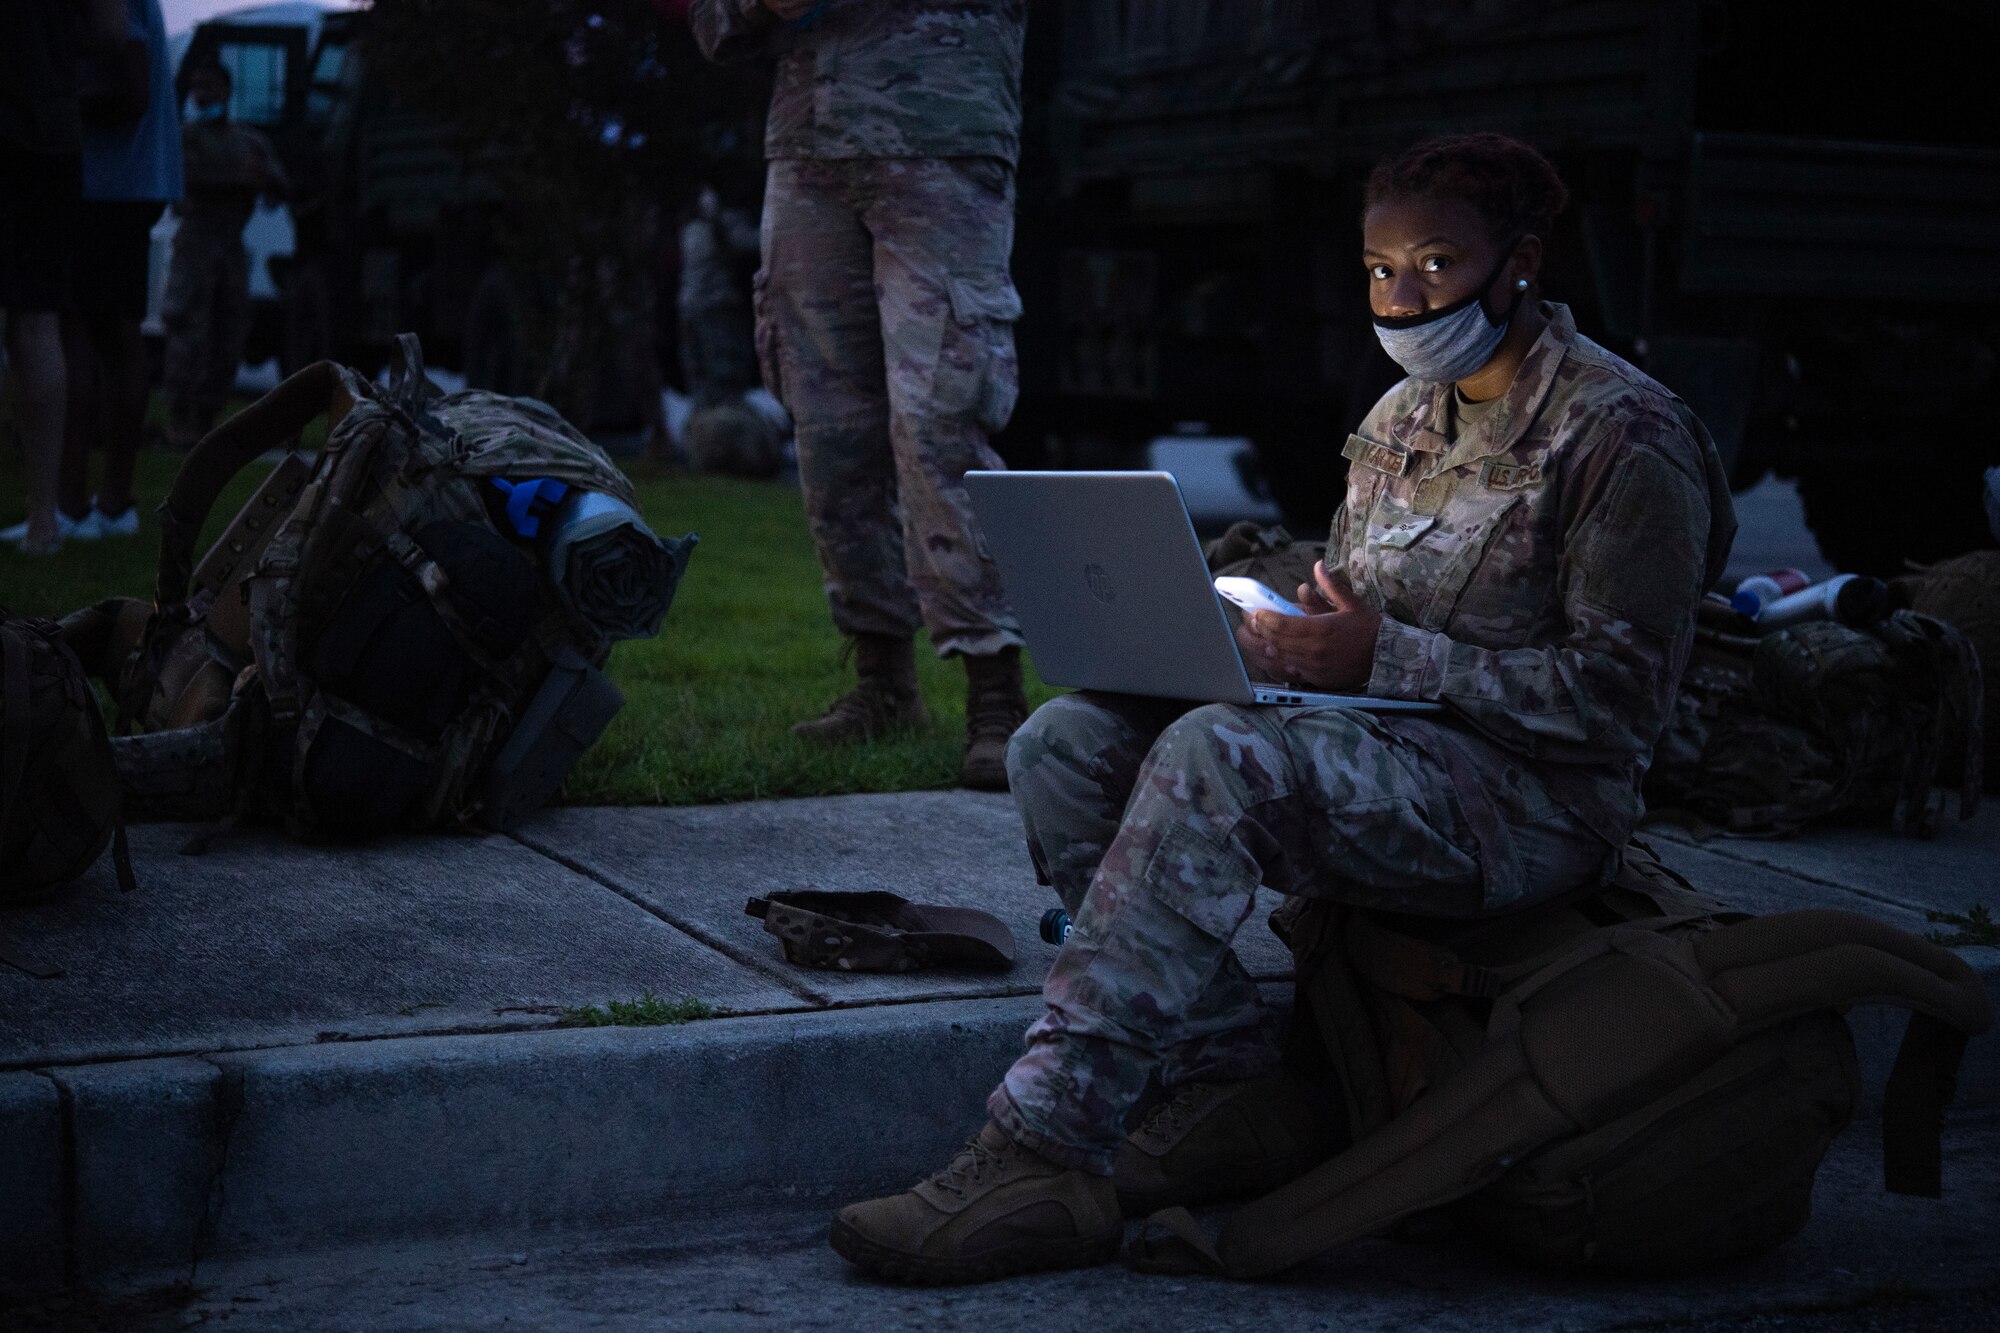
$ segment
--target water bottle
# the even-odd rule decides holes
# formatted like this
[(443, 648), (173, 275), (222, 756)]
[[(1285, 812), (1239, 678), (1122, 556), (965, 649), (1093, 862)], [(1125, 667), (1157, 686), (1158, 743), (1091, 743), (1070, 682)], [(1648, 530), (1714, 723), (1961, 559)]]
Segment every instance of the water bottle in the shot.
[(1046, 942), (1059, 947), (1065, 943), (1073, 927), (1072, 917), (1062, 908), (1058, 907), (1047, 910), (1040, 919), (1039, 932), (1041, 938)]
[(1755, 618), (1760, 627), (1779, 627), (1811, 620), (1827, 619), (1849, 626), (1866, 626), (1882, 618), (1890, 610), (1887, 584), (1866, 575), (1841, 575), (1779, 598), (1761, 608)]
[(1810, 577), (1798, 568), (1787, 567), (1744, 578), (1737, 586), (1730, 599), (1731, 606), (1739, 612), (1755, 619), (1763, 608), (1782, 597), (1806, 588), (1810, 583)]

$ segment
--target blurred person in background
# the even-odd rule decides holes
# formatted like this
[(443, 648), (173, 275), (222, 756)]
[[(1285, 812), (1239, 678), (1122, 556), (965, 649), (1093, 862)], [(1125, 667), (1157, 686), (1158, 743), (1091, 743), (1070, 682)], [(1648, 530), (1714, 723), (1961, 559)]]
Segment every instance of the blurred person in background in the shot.
[(757, 255), (760, 245), (757, 218), (748, 210), (724, 204), (716, 188), (703, 184), (691, 213), (680, 229), (680, 271), (676, 302), (679, 325), (679, 356), (687, 391), (697, 409), (711, 407), (754, 387), (758, 378), (753, 338), (749, 282), (744, 280), (740, 259)]
[(760, 383), (750, 302), (760, 242), (756, 210), (725, 203), (717, 187), (704, 183), (680, 232), (680, 268), (677, 298), (679, 361), (693, 407), (683, 426), (683, 450), (687, 462), (698, 470), (766, 480), (779, 474), (784, 462), (783, 435), (778, 425), (746, 403), (745, 394)]
[(190, 448), (214, 424), (233, 385), (250, 327), (248, 258), (241, 237), (260, 195), (272, 203), (282, 198), (288, 186), (274, 149), (262, 132), (234, 122), (228, 113), (233, 81), (225, 67), (212, 62), (191, 70), (181, 138), (185, 190), (176, 211), (180, 219), (161, 311), (167, 333), (163, 377), (169, 416), (167, 439), (175, 448)]
[[(82, 200), (77, 217), (75, 270), (71, 305), (62, 320), (69, 393), (56, 522), (69, 541), (137, 535), (139, 519), (131, 485), (150, 391), (141, 328), (147, 304), (151, 232), (168, 202), (179, 199), (182, 189), (181, 144), (164, 22), (159, 0), (119, 0), (126, 26), (125, 38), (85, 64), (83, 97)], [(101, 444), (105, 455), (104, 475), (93, 497), (88, 480), (89, 454)]]
[(75, 218), (80, 192), (81, 124), (78, 95), (78, 64), (87, 16), (96, 17), (84, 4), (43, 0), (0, 0), (0, 318), (4, 318), (9, 380), (13, 386), (14, 416), (25, 457), (28, 493), (26, 519), (0, 532), (0, 539), (30, 554), (53, 554), (63, 542), (57, 520), (56, 487), (63, 438), (66, 384), (58, 314), (68, 302)]
[(798, 723), (793, 732), (819, 744), (849, 744), (929, 724), (915, 674), (914, 633), (922, 623), (939, 655), (962, 657), (967, 670), (966, 741), (960, 780), (970, 788), (1006, 788), (1005, 743), (1025, 717), (1018, 628), (993, 561), (985, 553), (961, 478), (968, 469), (1004, 466), (987, 441), (1010, 418), (1019, 386), (1013, 327), (1021, 308), (1010, 274), (1027, 0), (693, 0), (689, 17), (698, 45), (711, 60), (775, 59), (777, 70), (766, 125), (762, 262), (755, 289), (756, 348), (765, 384), (792, 416), (806, 512), (835, 626), (853, 642), (858, 682), (819, 718)]

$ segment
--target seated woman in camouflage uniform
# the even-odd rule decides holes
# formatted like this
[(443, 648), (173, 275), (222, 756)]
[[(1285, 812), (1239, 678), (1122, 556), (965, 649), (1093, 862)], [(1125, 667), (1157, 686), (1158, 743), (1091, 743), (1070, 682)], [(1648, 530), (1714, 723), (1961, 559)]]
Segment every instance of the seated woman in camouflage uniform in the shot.
[[(1640, 784), (1690, 650), (1696, 602), (1721, 571), (1735, 527), (1726, 481), (1708, 434), (1678, 397), (1578, 332), (1568, 310), (1537, 295), (1545, 239), (1567, 191), (1535, 150), (1493, 134), (1427, 142), (1378, 167), (1369, 180), (1363, 224), (1371, 310), (1383, 345), (1408, 372), (1348, 439), (1349, 483), (1300, 619), (1260, 611), (1246, 620), (1239, 641), (1266, 677), (1315, 688), (1443, 702), (1445, 712), (1421, 717), (1321, 707), (1244, 707), (1072, 693), (1046, 704), (1012, 739), (1009, 770), (1035, 863), (1076, 919), (1046, 983), (1047, 1012), (987, 1105), (992, 1120), (953, 1162), (909, 1193), (847, 1207), (834, 1223), (832, 1242), (848, 1259), (885, 1276), (952, 1282), (1103, 1261), (1117, 1252), (1123, 1216), (1276, 1186), (1328, 1151), (1317, 1117), (1281, 1069), (1272, 1025), (1230, 943), (1254, 911), (1256, 888), (1444, 918), (1508, 911), (1609, 878), (1641, 810)], [(1128, 1139), (1125, 1116), (1156, 1075), (1169, 1096)]]

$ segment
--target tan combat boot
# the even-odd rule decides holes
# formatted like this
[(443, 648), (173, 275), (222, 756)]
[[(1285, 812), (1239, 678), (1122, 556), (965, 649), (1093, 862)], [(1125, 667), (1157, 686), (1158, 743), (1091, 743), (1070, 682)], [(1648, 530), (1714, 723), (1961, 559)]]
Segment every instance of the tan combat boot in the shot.
[(1283, 1073), (1240, 1082), (1191, 1083), (1176, 1090), (1146, 1118), (1119, 1149), (1113, 1177), (1122, 1211), (1138, 1219), (1170, 1205), (1193, 1206), (1228, 1198), (1258, 1196), (1292, 1180), (1331, 1155), (1333, 1147), (1327, 1129), (1289, 1075)]
[(976, 790), (1007, 791), (1006, 751), (1009, 740), (1027, 718), (1019, 648), (1010, 646), (993, 655), (964, 657), (968, 683), (966, 716), (967, 736), (961, 771), (961, 785)]
[(944, 1169), (905, 1193), (842, 1208), (832, 1225), (829, 1242), (844, 1258), (880, 1278), (922, 1284), (961, 1284), (1050, 1269), (1093, 1266), (1116, 1257), (1124, 1229), (1111, 1179), (1056, 1164), (1019, 1144), (990, 1121)]
[(918, 688), (913, 643), (911, 638), (863, 633), (853, 638), (857, 677), (856, 687), (835, 701), (821, 718), (795, 723), (792, 733), (806, 740), (829, 745), (852, 744), (899, 731), (923, 729), (930, 721)]

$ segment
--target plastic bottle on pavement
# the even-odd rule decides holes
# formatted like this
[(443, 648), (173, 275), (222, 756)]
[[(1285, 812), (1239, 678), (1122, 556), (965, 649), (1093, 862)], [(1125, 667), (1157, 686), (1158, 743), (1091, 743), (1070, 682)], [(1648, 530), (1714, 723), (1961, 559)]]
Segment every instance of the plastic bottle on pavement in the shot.
[(1040, 919), (1039, 934), (1044, 941), (1053, 945), (1060, 946), (1066, 941), (1073, 927), (1072, 919), (1063, 908), (1049, 908)]
[(1887, 584), (1870, 576), (1845, 574), (1779, 598), (1762, 607), (1755, 617), (1760, 626), (1779, 627), (1811, 620), (1830, 619), (1849, 626), (1866, 626), (1882, 618), (1890, 609)]
[(1809, 586), (1811, 579), (1801, 570), (1789, 566), (1744, 578), (1737, 586), (1729, 600), (1735, 610), (1754, 619), (1764, 607), (1784, 596), (1797, 592)]

